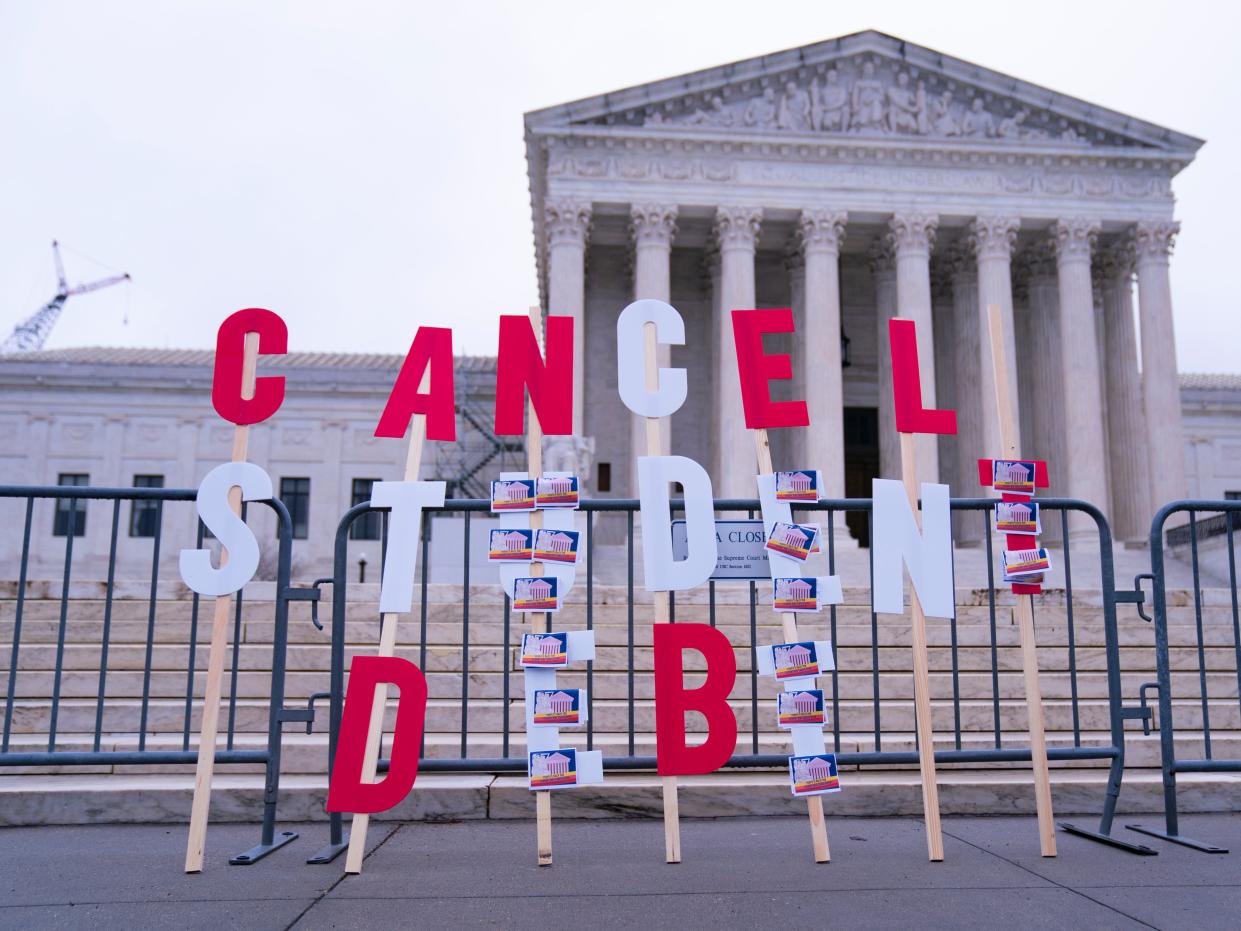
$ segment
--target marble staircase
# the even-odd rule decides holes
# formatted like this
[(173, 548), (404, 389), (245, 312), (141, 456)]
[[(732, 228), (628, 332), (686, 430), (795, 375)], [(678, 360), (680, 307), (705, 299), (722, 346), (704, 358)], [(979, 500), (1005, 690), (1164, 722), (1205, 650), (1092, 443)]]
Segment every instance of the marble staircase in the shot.
[[(505, 648), (503, 608), (495, 585), (470, 588), (468, 648), (463, 646), (464, 610), (461, 586), (429, 586), (424, 667), (429, 687), (425, 757), (458, 758), (462, 751), (462, 727), (471, 758), (521, 757), (524, 747), (521, 677), (514, 647)], [(195, 747), (211, 605), (202, 605), (197, 622), (190, 732), (184, 734), (193, 605), (176, 583), (160, 583), (152, 603), (148, 584), (118, 583), (112, 603), (99, 744), (102, 749), (135, 749), (145, 695), (148, 749)], [(8, 749), (46, 751), (58, 654), (61, 668), (56, 748), (87, 751), (94, 746), (106, 601), (98, 585), (75, 582), (64, 617), (64, 651), (57, 649), (62, 607), (55, 586), (31, 585), (24, 603)], [(983, 590), (958, 589), (958, 620), (931, 620), (929, 634), (936, 745), (945, 749), (960, 748), (995, 747), (997, 725), (1003, 747), (1022, 746), (1026, 721), (1018, 639), (1008, 595), (991, 611)], [(866, 589), (848, 589), (834, 619), (839, 672), (822, 680), (833, 718), (828, 737), (844, 752), (876, 749), (876, 687), (883, 750), (914, 750), (909, 622), (896, 616), (871, 617)], [(186, 820), (192, 783), (192, 765), (109, 765), (0, 768), (0, 824), (87, 820)], [(1110, 744), (1103, 611), (1100, 592), (1076, 588), (1071, 630), (1063, 591), (1049, 591), (1036, 603), (1036, 623), (1050, 746)], [(655, 753), (650, 598), (641, 591), (631, 612), (625, 586), (596, 584), (589, 616), (599, 645), (591, 679), (593, 744), (607, 756), (628, 754), (629, 695), (632, 687), (635, 754)], [(750, 675), (751, 606), (748, 586), (719, 584), (715, 592), (717, 625), (737, 648), (738, 677), (730, 698), (740, 727), (738, 752), (786, 753), (790, 742), (774, 725), (775, 682)], [(265, 746), (274, 614), (270, 583), (253, 583), (245, 598), (237, 649), (234, 747), (258, 749)], [(1203, 591), (1204, 659), (1215, 757), (1241, 757), (1241, 714), (1231, 602), (1228, 591)], [(394, 817), (505, 817), (532, 809), (518, 776), (426, 773)], [(1179, 756), (1203, 755), (1195, 608), (1189, 592), (1170, 592), (1169, 624)], [(1032, 809), (1029, 772), (1021, 765), (941, 765), (945, 810), (1005, 812)], [(326, 704), (312, 733), (293, 723), (284, 726), (281, 817), (321, 818), (327, 759)], [(711, 813), (712, 792), (723, 793), (720, 811), (779, 812), (790, 803), (781, 773), (737, 771), (686, 781), (686, 813)], [(830, 806), (854, 813), (918, 809), (917, 769), (912, 766), (841, 767), (846, 789)], [(290, 606), (286, 705), (297, 706), (328, 686), (331, 632), (312, 625), (308, 603)], [(653, 774), (616, 773), (603, 786), (561, 794), (560, 808), (579, 814), (658, 811), (658, 783)], [(1126, 730), (1127, 770), (1121, 808), (1159, 808), (1159, 738), (1130, 720)], [(1129, 605), (1120, 605), (1117, 626), (1124, 704), (1136, 705), (1140, 684), (1154, 680), (1153, 630)], [(1066, 811), (1098, 812), (1106, 775), (1105, 760), (1053, 763), (1057, 802)], [(222, 818), (253, 818), (262, 796), (262, 767), (255, 765), (219, 765), (215, 803)], [(350, 585), (346, 655), (373, 653), (378, 636), (377, 585)], [(1234, 806), (1241, 784), (1229, 776), (1184, 777), (1183, 807)], [(7, 691), (16, 605), (13, 591), (0, 591), (0, 695)], [(417, 612), (401, 619), (398, 655), (421, 661), (422, 620)], [(761, 591), (752, 618), (759, 643), (779, 641), (779, 619)], [(678, 599), (677, 621), (707, 621), (707, 593)], [(803, 638), (832, 638), (831, 617), (827, 612), (800, 618)], [(586, 627), (588, 610), (580, 600), (568, 604), (555, 623), (559, 630)], [(561, 684), (587, 686), (585, 669), (561, 673)], [(586, 747), (585, 728), (564, 733), (567, 745)], [(507, 639), (515, 645), (525, 624), (513, 614)], [(634, 676), (627, 673), (632, 614)], [(687, 655), (690, 685), (699, 668)], [(142, 675), (148, 652), (152, 672), (148, 683)], [(319, 610), (326, 624), (332, 615), (327, 602)], [(470, 696), (463, 723), (462, 686)]]

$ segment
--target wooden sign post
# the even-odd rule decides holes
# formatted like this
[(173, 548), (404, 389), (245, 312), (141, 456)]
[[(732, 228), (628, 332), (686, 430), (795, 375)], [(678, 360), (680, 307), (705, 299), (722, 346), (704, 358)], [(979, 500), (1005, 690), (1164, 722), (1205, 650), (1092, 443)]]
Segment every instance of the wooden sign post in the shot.
[[(672, 864), (681, 862), (678, 785), (676, 776), (662, 776), (662, 784), (666, 862)], [(648, 391), (655, 392), (659, 387), (659, 371), (657, 325), (653, 322), (647, 322), (644, 326), (644, 356), (645, 386)], [(646, 437), (647, 455), (655, 457), (664, 455), (660, 417), (646, 417)], [(653, 595), (654, 606), (653, 619), (655, 624), (668, 623), (670, 619), (670, 604), (668, 591), (655, 591)]]
[[(929, 860), (942, 861), (944, 856), (935, 758), (933, 742), (934, 738), (930, 697), (929, 666), (925, 615), (916, 588), (911, 584), (911, 619), (916, 725)], [(915, 433), (900, 433), (902, 479), (916, 523), (921, 527), (921, 519), (918, 505), (919, 493), (915, 447)]]
[[(1034, 776), (1041, 853), (1043, 857), (1055, 857), (1057, 853), (1044, 720), (1031, 594), (1018, 594), (1015, 609), (1019, 628), (1031, 750), (1031, 759)], [(1005, 363), (1003, 321), (999, 305), (991, 304), (988, 309), (990, 343), (1002, 454), (1006, 459), (1015, 460), (1020, 458), (1015, 440), (1016, 428), (1011, 407), (1011, 388)]]
[[(218, 733), (219, 708), (221, 699), (225, 656), (228, 650), (228, 623), (233, 595), (221, 595), (215, 600), (202, 712), (199, 744), (189, 831), (184, 869), (188, 874), (202, 871)], [(247, 400), (254, 397), (260, 336), (259, 332), (247, 332), (244, 338), (241, 397)], [(231, 462), (244, 462), (248, 457), (249, 424), (234, 425)], [(241, 514), (241, 488), (235, 487), (229, 491), (229, 502), (235, 515)], [(220, 564), (224, 564), (228, 557), (227, 551), (221, 549)]]
[[(388, 685), (380, 681), (376, 688), (371, 713), (362, 773), (364, 782), (374, 782), (381, 749)], [(426, 435), (426, 414), (416, 413), (411, 416), (409, 441), (402, 480), (408, 482), (417, 481)], [(359, 874), (366, 851), (366, 840), (369, 827), (369, 813), (355, 813), (352, 820), (345, 869), (346, 874)], [(380, 642), (377, 656), (392, 657), (395, 653), (399, 613), (386, 613), (381, 616)], [(422, 377), (418, 392), (425, 395), (430, 389), (431, 367), (429, 363)]]
[[(551, 796), (551, 789), (534, 791), (536, 802), (536, 821), (538, 866), (549, 866), (553, 864)], [(527, 475), (536, 482), (543, 474), (542, 440), (543, 431), (532, 400), (527, 400)], [(529, 311), (531, 324), (541, 353), (544, 345), (544, 329), (541, 308), (533, 305)], [(530, 633), (535, 634), (551, 632), (551, 615), (544, 612), (530, 614)], [(529, 526), (536, 536), (543, 523), (543, 513), (537, 509), (530, 514)], [(530, 569), (531, 577), (539, 577), (545, 573), (542, 562), (532, 562)]]
[[(830, 862), (830, 856), (822, 796), (816, 795), (806, 797), (815, 861), (819, 863)], [(759, 473), (764, 475), (773, 474), (773, 468), (767, 430), (761, 428), (753, 431), (754, 435)], [(788, 643), (800, 641), (796, 612), (783, 612), (781, 616), (784, 641)]]

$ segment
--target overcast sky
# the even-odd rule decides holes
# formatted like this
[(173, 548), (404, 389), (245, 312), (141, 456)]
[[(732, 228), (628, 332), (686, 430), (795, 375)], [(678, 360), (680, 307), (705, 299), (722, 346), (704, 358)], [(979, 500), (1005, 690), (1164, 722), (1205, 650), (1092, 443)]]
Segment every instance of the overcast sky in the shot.
[(89, 344), (210, 347), (218, 321), (240, 306), (268, 306), (289, 321), (291, 349), (404, 351), (418, 324), (454, 325), (458, 352), (493, 353), (496, 315), (523, 311), (537, 296), (522, 134), (524, 111), (871, 28), (1209, 140), (1198, 159), (1174, 181), (1182, 229), (1172, 267), (1180, 365), (1184, 371), (1241, 371), (1237, 225), (1241, 204), (1235, 166), (1241, 153), (1241, 61), (1234, 48), (1238, 16), (1221, 3), (929, 3), (749, 2), (503, 3), (235, 2), (6, 2), (0, 5), (0, 326), (6, 331), (53, 295), (50, 239), (62, 240), (71, 281), (108, 273), (89, 258), (133, 274), (133, 284), (72, 300), (48, 346)]

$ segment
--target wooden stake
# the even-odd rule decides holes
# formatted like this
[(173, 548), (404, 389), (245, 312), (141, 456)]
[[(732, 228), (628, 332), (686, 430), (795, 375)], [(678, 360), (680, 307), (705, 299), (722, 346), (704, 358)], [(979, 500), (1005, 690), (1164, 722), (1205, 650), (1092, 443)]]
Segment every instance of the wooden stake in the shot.
[[(1016, 613), (1020, 635), (1032, 762), (1034, 777), (1041, 853), (1044, 858), (1057, 856), (1054, 819), (1046, 744), (1044, 713), (1038, 667), (1037, 648), (1033, 620), (1032, 595), (1016, 595)], [(1003, 323), (1000, 306), (991, 303), (988, 307), (990, 341), (1001, 443), (1005, 458), (1015, 460), (1019, 458), (1015, 436), (1016, 428), (1011, 407), (1011, 388), (1005, 363)]]
[[(536, 803), (536, 824), (538, 863), (540, 867), (553, 865), (551, 805), (551, 790), (543, 789), (534, 792)], [(543, 472), (542, 441), (543, 431), (532, 401), (528, 401), (527, 416), (527, 475), (537, 481)], [(534, 634), (549, 632), (551, 628), (550, 613), (540, 612), (530, 614), (530, 632)], [(532, 306), (529, 310), (531, 323), (541, 351), (543, 347), (543, 320), (540, 306)], [(530, 514), (530, 528), (537, 534), (543, 523), (543, 513), (536, 510)], [(532, 562), (529, 575), (536, 577), (544, 575), (544, 565), (540, 562)]]
[[(202, 870), (218, 733), (219, 708), (222, 690), (224, 661), (228, 646), (228, 624), (232, 600), (230, 595), (216, 597), (212, 624), (191, 815), (184, 869), (186, 873), (196, 873)], [(244, 399), (253, 398), (255, 391), (259, 336), (256, 331), (245, 334), (241, 394)], [(235, 425), (231, 461), (240, 462), (247, 460), (249, 425)], [(235, 515), (241, 514), (241, 488), (235, 487), (229, 491), (229, 502)], [(221, 567), (227, 562), (228, 554), (222, 548), (220, 556)]]
[[(663, 776), (662, 783), (666, 862), (672, 864), (681, 863), (681, 852), (678, 784), (675, 776)], [(658, 390), (658, 344), (656, 323), (647, 322), (644, 327), (645, 387), (650, 391)], [(661, 419), (657, 417), (646, 417), (646, 443), (648, 456), (664, 456), (661, 426)], [(653, 592), (654, 605), (653, 618), (655, 624), (670, 622), (669, 592)]]
[[(916, 723), (929, 860), (937, 862), (944, 858), (934, 748), (927, 645), (926, 620), (916, 589), (911, 584), (911, 617)], [(902, 478), (916, 523), (920, 528), (922, 523), (918, 505), (919, 493), (914, 434), (900, 433)]]
[[(820, 863), (830, 862), (830, 856), (822, 796), (807, 796), (808, 815), (810, 823), (815, 862)], [(767, 429), (754, 430), (754, 435), (759, 474), (773, 474), (773, 469)], [(797, 617), (795, 612), (785, 612), (781, 614), (784, 642), (795, 642), (799, 640)]]
[[(362, 771), (362, 781), (372, 783), (376, 780), (378, 760), (380, 756), (388, 688), (387, 684), (380, 682), (377, 686), (373, 700)], [(409, 441), (402, 479), (407, 482), (418, 480), (426, 434), (426, 414), (414, 414), (411, 420)], [(365, 855), (369, 821), (369, 813), (355, 813), (352, 820), (345, 869), (346, 874), (360, 874)], [(398, 613), (386, 613), (381, 616), (380, 642), (377, 655), (381, 657), (394, 657), (397, 635)], [(427, 364), (417, 392), (424, 394), (430, 390), (431, 365)], [(423, 566), (421, 571), (426, 572), (427, 567)]]

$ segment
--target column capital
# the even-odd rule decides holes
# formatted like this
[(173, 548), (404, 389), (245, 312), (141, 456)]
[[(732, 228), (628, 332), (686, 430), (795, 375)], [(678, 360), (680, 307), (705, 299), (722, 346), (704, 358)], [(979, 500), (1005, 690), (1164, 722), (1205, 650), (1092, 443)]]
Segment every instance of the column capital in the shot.
[(1097, 256), (1099, 273), (1105, 287), (1114, 285), (1119, 281), (1127, 283), (1135, 271), (1136, 257), (1136, 249), (1130, 237), (1122, 237), (1101, 248)]
[(1180, 223), (1176, 221), (1145, 221), (1135, 224), (1129, 238), (1135, 251), (1135, 258), (1138, 263), (1145, 263), (1153, 260), (1167, 262), (1170, 257), (1176, 237), (1180, 230)]
[(872, 274), (876, 275), (895, 272), (895, 254), (887, 235), (881, 235), (875, 237), (867, 251), (867, 258)]
[(786, 271), (793, 275), (803, 274), (805, 267), (805, 256), (802, 249), (801, 250), (796, 243), (784, 251), (783, 258), (783, 265)]
[(819, 252), (838, 254), (845, 235), (845, 228), (848, 216), (846, 212), (819, 208), (802, 210), (795, 233), (797, 249), (804, 254)]
[(1056, 250), (1050, 239), (1038, 241), (1021, 250), (1016, 260), (1024, 269), (1031, 283), (1039, 279), (1055, 278), (1056, 273)]
[(758, 239), (763, 213), (762, 208), (741, 206), (721, 206), (717, 208), (714, 230), (714, 236), (721, 252), (736, 250), (754, 251)]
[(549, 245), (571, 244), (584, 247), (589, 236), (591, 224), (592, 208), (590, 203), (569, 197), (549, 197), (544, 202), (544, 227)]
[(1101, 225), (1100, 220), (1089, 218), (1077, 217), (1057, 220), (1052, 226), (1050, 239), (1058, 264), (1076, 261), (1089, 263), (1091, 254), (1096, 242)]
[(978, 261), (990, 259), (1010, 260), (1020, 224), (1019, 217), (999, 215), (980, 215), (969, 224), (966, 235), (970, 241)]
[(911, 212), (895, 214), (889, 219), (887, 238), (898, 258), (907, 255), (921, 255), (929, 257), (930, 251), (933, 245), (939, 221), (938, 215)]
[(678, 206), (674, 205), (655, 203), (636, 203), (631, 205), (630, 214), (630, 232), (635, 246), (651, 245), (671, 248), (677, 227)]

